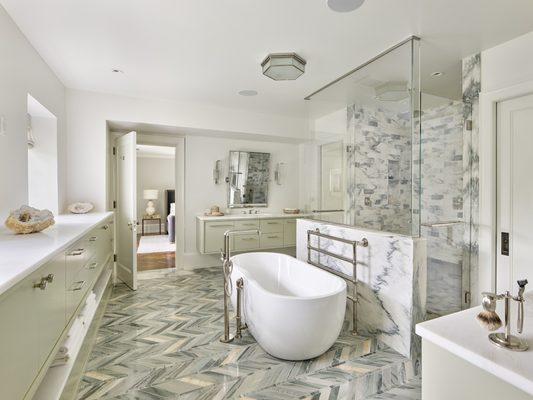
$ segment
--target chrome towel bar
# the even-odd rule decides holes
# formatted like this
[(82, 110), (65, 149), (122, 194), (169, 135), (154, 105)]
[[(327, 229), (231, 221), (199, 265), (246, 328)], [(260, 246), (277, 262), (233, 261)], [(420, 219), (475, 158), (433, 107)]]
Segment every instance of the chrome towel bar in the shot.
[[(356, 241), (338, 237), (322, 233), (318, 228), (315, 230), (307, 230), (307, 251), (308, 255), (307, 259), (307, 263), (341, 278), (352, 284), (352, 291), (351, 295), (347, 293), (347, 299), (353, 303), (352, 312), (352, 334), (357, 334), (357, 250), (357, 246), (368, 247), (368, 240), (365, 238), (360, 241)], [(352, 247), (352, 258), (331, 252), (320, 247), (320, 238), (340, 242)], [(320, 261), (320, 254), (335, 258), (352, 265), (353, 275), (349, 275), (322, 264)], [(312, 252), (318, 253), (318, 261), (312, 261)], [(317, 237), (317, 246), (313, 246), (311, 242), (313, 236)]]

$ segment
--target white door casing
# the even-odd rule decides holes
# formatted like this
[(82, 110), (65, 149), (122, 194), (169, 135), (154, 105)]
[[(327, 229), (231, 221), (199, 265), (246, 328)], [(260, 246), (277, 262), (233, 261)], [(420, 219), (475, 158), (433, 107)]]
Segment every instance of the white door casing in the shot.
[(116, 169), (117, 173), (116, 198), (117, 242), (117, 278), (123, 282), (133, 290), (137, 290), (137, 259), (136, 255), (137, 227), (137, 203), (136, 198), (137, 194), (136, 181), (137, 170), (136, 139), (136, 132), (131, 132), (116, 139), (115, 145), (116, 149)]
[[(497, 179), (496, 210), (496, 279), (498, 292), (507, 291), (516, 292), (517, 288), (516, 281), (520, 279), (530, 279), (533, 283), (533, 262), (531, 256), (533, 249), (533, 183), (531, 161), (533, 157), (533, 94), (503, 101), (497, 104)], [(510, 237), (509, 246), (509, 255), (502, 255), (502, 232), (508, 232)]]

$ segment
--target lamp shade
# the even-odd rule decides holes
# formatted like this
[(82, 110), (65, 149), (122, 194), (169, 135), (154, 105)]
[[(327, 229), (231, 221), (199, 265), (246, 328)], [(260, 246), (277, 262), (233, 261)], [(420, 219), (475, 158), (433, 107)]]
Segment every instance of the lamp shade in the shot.
[(148, 189), (143, 191), (143, 198), (146, 200), (153, 200), (158, 199), (158, 190), (154, 189)]

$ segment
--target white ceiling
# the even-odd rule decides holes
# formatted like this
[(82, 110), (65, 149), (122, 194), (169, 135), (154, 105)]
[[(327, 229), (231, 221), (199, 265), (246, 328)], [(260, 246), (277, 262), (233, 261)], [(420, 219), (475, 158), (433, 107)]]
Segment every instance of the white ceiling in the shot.
[[(37, 50), (67, 87), (79, 89), (141, 97), (200, 102), (260, 112), (302, 116), (307, 112), (304, 97), (379, 53), (413, 34), (422, 37), (422, 60), (424, 91), (453, 98), (460, 95), (460, 58), (533, 30), (533, 0), (367, 0), (361, 8), (352, 13), (340, 14), (327, 9), (325, 0), (174, 0), (0, 0), (2, 4)], [(296, 52), (308, 61), (306, 73), (296, 81), (276, 82), (261, 75), (260, 63), (268, 52)], [(236, 92), (252, 88), (260, 93), (255, 97), (241, 97)], [(439, 80), (430, 80), (427, 75), (436, 70), (446, 72)], [(112, 68), (122, 69), (124, 74), (111, 73)]]

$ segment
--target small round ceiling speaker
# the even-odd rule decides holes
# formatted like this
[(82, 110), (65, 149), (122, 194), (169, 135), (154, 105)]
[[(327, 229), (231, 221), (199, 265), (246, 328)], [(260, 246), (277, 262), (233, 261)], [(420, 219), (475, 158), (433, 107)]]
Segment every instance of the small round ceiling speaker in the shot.
[(355, 10), (361, 6), (364, 2), (364, 0), (327, 0), (327, 3), (330, 9), (337, 12), (350, 12)]

